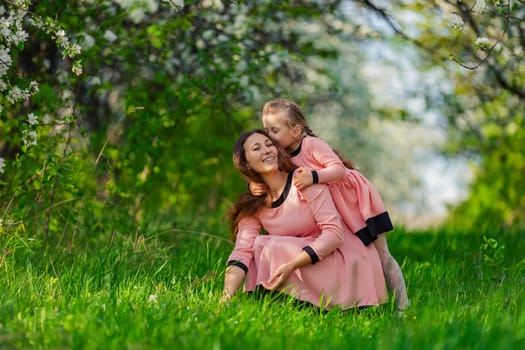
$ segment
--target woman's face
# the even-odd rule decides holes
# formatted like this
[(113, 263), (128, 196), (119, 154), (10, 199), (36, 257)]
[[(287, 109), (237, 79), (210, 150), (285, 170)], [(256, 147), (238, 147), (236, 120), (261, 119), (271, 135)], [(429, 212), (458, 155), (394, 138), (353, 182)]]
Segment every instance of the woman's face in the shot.
[(284, 113), (279, 113), (277, 114), (273, 114), (263, 115), (262, 119), (264, 128), (267, 129), (270, 134), (274, 139), (278, 141), (281, 146), (288, 151), (293, 151), (292, 147), (297, 143), (298, 139), (296, 130), (290, 127), (288, 120)]
[(257, 173), (262, 174), (272, 172), (278, 170), (278, 152), (276, 147), (271, 139), (264, 135), (259, 133), (254, 133), (245, 140), (244, 147), (244, 151), (249, 167)]

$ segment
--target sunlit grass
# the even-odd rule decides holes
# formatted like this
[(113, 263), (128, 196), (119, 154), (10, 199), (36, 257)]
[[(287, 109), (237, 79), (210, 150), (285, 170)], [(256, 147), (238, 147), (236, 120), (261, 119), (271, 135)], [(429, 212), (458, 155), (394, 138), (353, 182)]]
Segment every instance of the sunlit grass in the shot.
[(46, 245), (39, 241), (18, 237), (2, 237), (0, 264), (0, 348), (149, 349), (173, 348), (180, 349), (334, 349), (350, 348), (371, 349), (521, 349), (525, 344), (525, 237), (521, 234), (499, 234), (490, 242), (481, 235), (440, 232), (394, 233), (389, 237), (389, 247), (403, 267), (411, 299), (411, 308), (402, 315), (398, 314), (391, 303), (379, 308), (342, 312), (336, 309), (328, 312), (312, 307), (300, 307), (288, 299), (269, 296), (238, 295), (230, 305), (219, 305), (225, 260), (232, 245), (219, 238), (188, 232), (173, 238), (153, 233), (149, 236), (116, 234), (96, 240), (59, 245)]

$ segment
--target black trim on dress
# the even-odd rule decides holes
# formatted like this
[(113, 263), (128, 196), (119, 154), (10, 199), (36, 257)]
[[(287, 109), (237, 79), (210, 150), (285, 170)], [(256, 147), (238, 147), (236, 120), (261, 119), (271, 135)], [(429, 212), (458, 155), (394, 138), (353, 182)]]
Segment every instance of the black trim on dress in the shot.
[(313, 265), (319, 261), (319, 257), (318, 256), (313, 249), (309, 246), (305, 246), (303, 249), (303, 251), (305, 251), (310, 257)]
[(363, 228), (356, 232), (356, 234), (361, 240), (365, 245), (369, 245), (375, 240), (379, 234), (384, 233), (393, 229), (393, 226), (390, 218), (388, 212), (384, 212), (365, 221), (367, 226)]
[(229, 266), (236, 266), (240, 268), (246, 273), (248, 272), (248, 268), (245, 264), (238, 260), (229, 260), (226, 265)]
[(295, 150), (289, 153), (290, 157), (294, 157), (298, 155), (301, 151), (302, 146), (302, 142), (304, 139), (304, 137), (301, 141), (301, 142), (298, 148)]
[(289, 171), (285, 187), (279, 198), (276, 201), (272, 202), (271, 208), (275, 208), (281, 205), (287, 197), (291, 187), (293, 178), (293, 171)]
[(313, 184), (315, 184), (319, 183), (319, 179), (318, 172), (315, 170), (313, 170), (311, 171), (313, 180)]

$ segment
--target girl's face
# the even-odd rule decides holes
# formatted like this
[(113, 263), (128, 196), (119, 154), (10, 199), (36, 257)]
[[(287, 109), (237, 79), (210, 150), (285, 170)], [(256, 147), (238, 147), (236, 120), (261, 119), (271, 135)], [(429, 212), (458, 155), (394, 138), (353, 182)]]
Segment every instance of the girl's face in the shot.
[(289, 124), (288, 119), (284, 113), (280, 113), (274, 114), (263, 115), (262, 119), (264, 128), (267, 129), (271, 136), (278, 141), (281, 146), (289, 152), (294, 151), (298, 146), (300, 142), (300, 137), (301, 131), (300, 124), (292, 128)]
[(250, 168), (259, 174), (267, 173), (278, 170), (278, 151), (272, 140), (260, 133), (254, 133), (245, 140), (244, 149), (246, 159)]

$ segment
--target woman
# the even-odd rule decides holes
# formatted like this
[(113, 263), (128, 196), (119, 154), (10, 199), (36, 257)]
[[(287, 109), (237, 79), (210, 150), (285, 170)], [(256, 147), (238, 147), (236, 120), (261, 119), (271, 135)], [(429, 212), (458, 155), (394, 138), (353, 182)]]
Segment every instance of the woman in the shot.
[[(228, 260), (222, 301), (232, 298), (245, 279), (244, 287), (245, 291), (253, 291), (258, 285), (268, 290), (279, 290), (296, 298), (326, 309), (337, 307), (344, 309), (381, 304), (387, 300), (386, 286), (379, 257), (374, 246), (366, 246), (354, 235), (344, 234), (349, 230), (341, 220), (332, 200), (327, 185), (315, 184), (300, 191), (292, 184), (295, 168), (288, 155), (270, 136), (266, 131), (258, 129), (244, 133), (237, 142), (234, 151), (234, 165), (250, 181), (264, 183), (267, 188), (266, 196), (257, 197), (248, 192), (240, 196), (230, 212), (231, 224), (235, 239), (235, 246)], [(259, 232), (263, 229), (270, 234), (264, 236)]]

